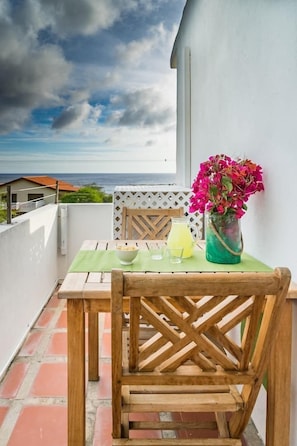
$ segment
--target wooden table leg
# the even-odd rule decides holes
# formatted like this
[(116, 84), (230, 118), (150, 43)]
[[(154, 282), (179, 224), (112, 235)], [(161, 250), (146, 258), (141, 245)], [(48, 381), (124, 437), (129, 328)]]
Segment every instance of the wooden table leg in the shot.
[(69, 299), (67, 303), (67, 320), (68, 368), (68, 446), (85, 446), (86, 406), (85, 395), (85, 320), (83, 308), (83, 301), (78, 299)]
[(98, 324), (98, 313), (94, 313), (90, 312), (88, 315), (88, 379), (91, 381), (99, 381), (99, 347)]
[(266, 445), (271, 446), (290, 445), (290, 421), (291, 399), (291, 359), (292, 337), (292, 300), (287, 299), (281, 320), (279, 330), (271, 354), (271, 359), (269, 364), (268, 373), (267, 402), (266, 439)]

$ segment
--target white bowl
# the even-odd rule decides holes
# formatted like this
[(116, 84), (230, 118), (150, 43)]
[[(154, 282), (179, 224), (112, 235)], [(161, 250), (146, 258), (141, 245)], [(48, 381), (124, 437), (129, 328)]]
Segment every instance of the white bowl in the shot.
[(138, 247), (136, 246), (120, 245), (122, 246), (117, 246), (116, 251), (116, 253), (119, 259), (121, 264), (126, 265), (130, 265), (136, 257), (138, 253)]

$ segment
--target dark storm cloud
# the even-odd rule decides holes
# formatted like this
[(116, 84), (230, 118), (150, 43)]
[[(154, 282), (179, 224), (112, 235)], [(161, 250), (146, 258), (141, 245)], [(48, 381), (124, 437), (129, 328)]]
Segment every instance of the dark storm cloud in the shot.
[(12, 12), (15, 23), (24, 28), (28, 29), (30, 28), (36, 31), (49, 27), (55, 33), (62, 37), (73, 35), (89, 35), (101, 30), (109, 27), (120, 17), (123, 10), (129, 11), (132, 8), (136, 7), (138, 1), (132, 0), (24, 0), (22, 3), (18, 3)]
[(59, 104), (59, 93), (67, 80), (71, 67), (69, 63), (65, 61), (59, 49), (53, 46), (47, 46), (43, 48), (30, 48), (16, 40), (15, 36), (1, 40), (1, 38), (5, 32), (1, 27), (0, 38), (2, 45), (5, 40), (6, 52), (0, 52), (0, 132), (4, 133), (21, 128), (28, 118), (31, 111), (33, 108)]
[[(127, 76), (123, 75), (129, 61), (130, 72), (137, 76), (136, 67), (143, 61), (145, 56), (151, 55), (158, 45), (167, 48), (162, 39), (168, 31), (161, 26), (157, 27), (158, 13), (163, 7), (168, 9), (167, 17), (173, 10), (173, 4), (182, 0), (0, 0), (0, 133), (4, 134), (23, 129), (30, 121), (32, 112), (41, 108), (50, 112), (52, 107), (64, 109), (52, 124), (53, 129), (71, 128), (86, 121), (94, 123), (100, 114), (100, 94), (96, 106), (88, 104), (94, 94), (104, 91), (106, 101), (106, 88), (127, 89)], [(157, 102), (156, 92), (152, 89), (149, 95), (145, 90), (128, 95), (123, 94), (120, 100), (112, 102), (114, 107), (109, 113), (117, 124), (127, 126), (146, 126), (170, 122), (173, 111), (161, 101)], [(107, 39), (106, 34), (110, 31), (111, 38)], [(89, 59), (81, 56), (89, 53)], [(145, 33), (145, 24), (150, 30)], [(83, 106), (79, 97), (83, 96)], [(142, 69), (139, 76), (146, 72)]]
[(53, 121), (52, 128), (56, 130), (61, 130), (66, 128), (68, 129), (74, 126), (79, 127), (83, 122), (90, 121), (96, 122), (100, 115), (100, 108), (92, 107), (86, 102), (79, 104), (67, 108)]
[(78, 122), (76, 121), (81, 120), (81, 113), (82, 111), (76, 107), (69, 107), (69, 108), (63, 111), (54, 121), (52, 127), (54, 129), (59, 129), (71, 126), (72, 124)]
[(1, 43), (0, 56), (0, 132), (5, 133), (20, 129), (28, 119), (32, 110), (38, 107), (58, 105), (59, 101), (59, 94), (68, 79), (72, 65), (65, 60), (59, 47), (52, 45), (39, 46), (36, 41), (35, 35), (32, 29), (24, 31), (21, 27), (15, 24), (9, 10), (8, 3), (4, 1), (0, 10), (0, 39)]
[[(64, 98), (67, 94), (67, 87), (72, 66), (65, 58), (61, 47), (56, 44), (41, 43), (39, 37), (41, 31), (49, 28), (54, 32), (63, 37), (72, 34), (81, 34), (86, 35), (107, 27), (120, 17), (121, 11), (136, 7), (136, 2), (132, 0), (27, 0), (20, 2), (14, 2), (6, 0), (0, 0), (0, 39), (1, 43), (0, 54), (0, 133), (4, 134), (21, 128), (29, 120), (32, 110), (39, 107), (49, 107), (63, 104)], [(62, 123), (65, 118), (65, 113), (61, 117)]]
[(141, 9), (143, 13), (150, 12), (161, 4), (169, 2), (166, 0), (68, 0), (25, 0), (22, 2), (18, 2), (13, 14), (16, 21), (21, 25), (28, 28), (34, 28), (38, 30), (49, 27), (55, 33), (62, 37), (77, 35), (90, 35), (102, 30), (110, 28), (123, 15)]

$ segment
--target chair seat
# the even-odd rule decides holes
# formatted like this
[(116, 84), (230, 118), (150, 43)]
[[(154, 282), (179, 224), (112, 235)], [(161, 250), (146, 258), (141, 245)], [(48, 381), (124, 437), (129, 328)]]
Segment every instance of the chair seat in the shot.
[(229, 387), (225, 387), (225, 392), (219, 392), (212, 391), (208, 393), (203, 388), (201, 393), (195, 392), (195, 386), (189, 386), (189, 393), (184, 392), (185, 388), (179, 393), (175, 387), (171, 389), (169, 385), (166, 392), (161, 392), (160, 389), (147, 386), (134, 386), (129, 388), (129, 394), (123, 394), (122, 409), (123, 412), (208, 412), (214, 412), (214, 408), (217, 403), (220, 411), (233, 412), (240, 410), (244, 405), (239, 393), (236, 391), (235, 386)]

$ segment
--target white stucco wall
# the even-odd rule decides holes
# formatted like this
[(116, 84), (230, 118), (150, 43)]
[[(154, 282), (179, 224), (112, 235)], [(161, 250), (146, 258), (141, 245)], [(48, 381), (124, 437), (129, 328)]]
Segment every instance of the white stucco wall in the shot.
[(0, 377), (10, 363), (32, 325), (55, 288), (57, 281), (57, 205), (49, 205), (14, 219), (13, 225), (0, 225), (0, 349)]
[[(59, 221), (61, 217), (61, 208), (66, 208), (65, 234), (66, 247), (66, 251), (64, 255), (61, 255), (61, 250), (59, 249), (58, 263), (59, 275), (59, 279), (63, 279), (71, 263), (82, 244), (84, 240), (107, 240), (113, 238), (113, 203), (82, 203), (80, 204), (60, 204)], [(59, 222), (59, 239), (61, 232), (61, 227)]]
[[(231, 156), (248, 157), (263, 167), (265, 191), (251, 198), (248, 204), (248, 212), (242, 220), (242, 226), (246, 250), (272, 266), (289, 266), (295, 282), (297, 278), (297, 233), (296, 229), (297, 209), (295, 205), (297, 186), (297, 33), (297, 2), (290, 0), (188, 0), (172, 55), (172, 65), (177, 65), (177, 99), (178, 103), (177, 142), (178, 178), (184, 186), (190, 186), (198, 171), (200, 162), (217, 153), (226, 153)], [(292, 425), (290, 446), (297, 446), (297, 373), (296, 336), (293, 336)], [(191, 55), (191, 72), (190, 137), (186, 134), (188, 117), (182, 116), (187, 108), (187, 87), (185, 57), (188, 50)], [(190, 174), (184, 179), (183, 154), (187, 152), (187, 142), (190, 138)], [(257, 410), (257, 419), (265, 417), (264, 402)], [(297, 303), (294, 303), (294, 335), (297, 330)], [(263, 426), (259, 425), (260, 433), (264, 436)]]
[[(39, 314), (54, 290), (59, 280), (63, 279), (75, 255), (85, 239), (112, 239), (113, 203), (48, 205), (13, 219), (12, 225), (0, 225), (0, 379), (24, 340)], [(65, 243), (65, 254), (61, 255), (61, 229), (60, 220), (61, 216), (60, 207), (67, 207), (65, 226), (63, 234)]]

